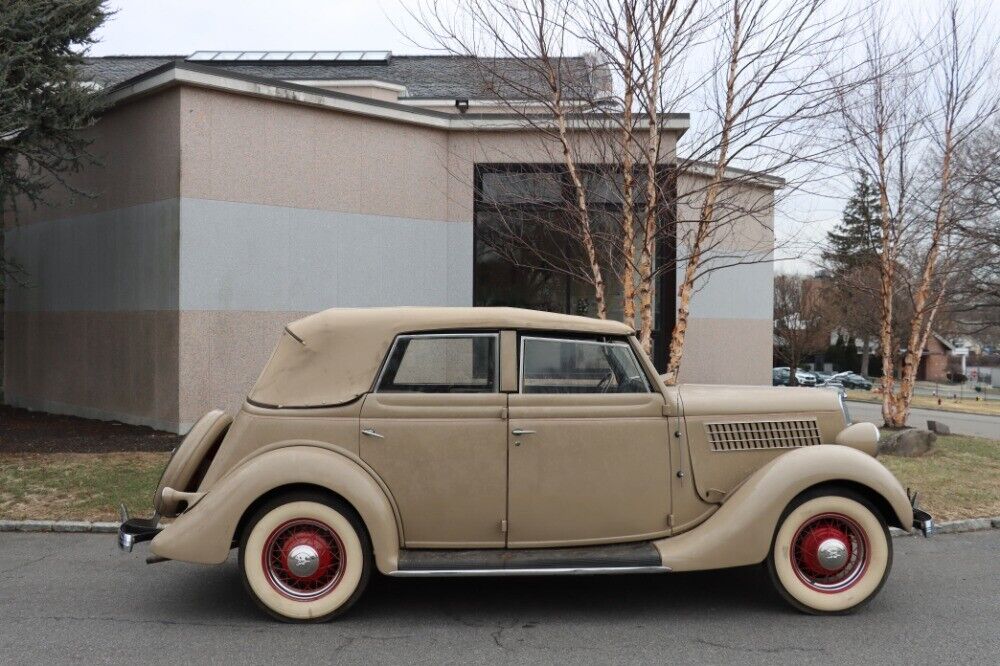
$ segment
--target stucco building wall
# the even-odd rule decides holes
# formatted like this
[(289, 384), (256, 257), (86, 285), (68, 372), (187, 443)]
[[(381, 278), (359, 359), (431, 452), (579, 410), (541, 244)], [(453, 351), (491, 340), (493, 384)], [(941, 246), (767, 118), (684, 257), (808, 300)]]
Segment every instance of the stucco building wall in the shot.
[(99, 418), (111, 418), (172, 429), (177, 425), (178, 346), (179, 182), (179, 90), (173, 89), (109, 110), (88, 133), (93, 142), (89, 149), (99, 162), (70, 177), (71, 182), (88, 197), (55, 186), (47, 194), (52, 205), (21, 209), (18, 216), (6, 218), (6, 256), (24, 268), (25, 284), (13, 283), (7, 288), (5, 310), (4, 379), (5, 401), (12, 405)]
[[(54, 206), (25, 213), (7, 232), (7, 254), (27, 268), (32, 285), (10, 289), (6, 304), (5, 387), (8, 402), (20, 406), (145, 424), (184, 432), (209, 407), (236, 408), (257, 376), (285, 323), (322, 308), (391, 305), (472, 305), (473, 293), (473, 174), (476, 163), (559, 161), (558, 147), (529, 132), (449, 130), (183, 84), (126, 101), (108, 111), (91, 131), (100, 162), (73, 178), (76, 186), (95, 195), (83, 198), (53, 189)], [(682, 377), (688, 381), (767, 382), (770, 353), (770, 266), (715, 273), (696, 296)], [(580, 159), (601, 162), (601, 150), (579, 137)], [(674, 136), (668, 136), (664, 159), (673, 156)]]
[[(774, 197), (772, 188), (754, 185), (749, 181), (727, 185), (716, 209), (717, 222), (706, 247), (703, 275), (696, 281), (679, 380), (683, 382), (746, 384), (766, 384), (770, 382), (773, 338), (773, 299)], [(708, 177), (687, 175), (679, 178), (677, 273), (677, 285), (681, 283)]]

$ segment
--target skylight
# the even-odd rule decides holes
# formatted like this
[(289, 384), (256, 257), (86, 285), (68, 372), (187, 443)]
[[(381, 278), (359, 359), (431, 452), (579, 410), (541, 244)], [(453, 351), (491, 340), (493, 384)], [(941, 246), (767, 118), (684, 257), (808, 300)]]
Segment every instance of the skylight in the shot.
[(240, 61), (244, 62), (261, 61), (305, 62), (370, 63), (388, 63), (391, 57), (391, 51), (210, 51), (197, 51), (186, 58), (187, 61), (198, 62), (225, 62)]

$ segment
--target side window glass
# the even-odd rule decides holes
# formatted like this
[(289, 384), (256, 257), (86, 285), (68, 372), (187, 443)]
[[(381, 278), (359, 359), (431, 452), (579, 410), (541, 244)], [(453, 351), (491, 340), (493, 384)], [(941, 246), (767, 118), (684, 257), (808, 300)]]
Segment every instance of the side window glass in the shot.
[(647, 393), (651, 390), (631, 348), (623, 342), (604, 342), (526, 337), (522, 339), (521, 368), (521, 393)]
[(494, 334), (480, 334), (448, 335), (401, 336), (396, 339), (377, 388), (378, 392), (470, 393), (497, 392), (497, 366), (498, 336)]

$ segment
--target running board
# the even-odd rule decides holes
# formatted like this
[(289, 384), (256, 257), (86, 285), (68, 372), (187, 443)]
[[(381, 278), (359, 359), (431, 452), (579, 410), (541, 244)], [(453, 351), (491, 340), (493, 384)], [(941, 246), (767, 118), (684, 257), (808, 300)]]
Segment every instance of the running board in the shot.
[(657, 549), (649, 542), (600, 546), (564, 548), (452, 550), (406, 549), (400, 551), (398, 569), (388, 574), (396, 577), (578, 575), (670, 572), (670, 568), (663, 565)]

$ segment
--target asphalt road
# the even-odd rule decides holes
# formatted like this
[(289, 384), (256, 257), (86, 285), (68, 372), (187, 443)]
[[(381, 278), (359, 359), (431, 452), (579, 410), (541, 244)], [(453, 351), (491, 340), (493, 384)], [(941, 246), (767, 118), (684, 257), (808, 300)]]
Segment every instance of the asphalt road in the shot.
[(902, 664), (996, 663), (1000, 648), (1000, 530), (967, 534), (895, 539), (895, 566), (881, 595), (859, 613), (844, 617), (811, 617), (794, 612), (772, 594), (765, 574), (758, 568), (692, 574), (506, 579), (375, 579), (358, 605), (341, 621), (323, 625), (285, 625), (265, 618), (245, 595), (234, 561), (217, 568), (172, 562), (146, 566), (143, 551), (128, 555), (116, 552), (112, 535), (26, 534), (0, 533), (0, 663), (98, 663), (189, 664), (212, 663), (403, 663), (407, 664), (478, 663), (687, 663)]
[[(936, 420), (948, 425), (953, 433), (1000, 439), (1000, 416), (981, 415), (922, 409), (912, 409), (908, 425), (925, 429), (927, 420)], [(849, 408), (852, 418), (856, 421), (867, 421), (882, 427), (881, 404), (849, 401)]]

